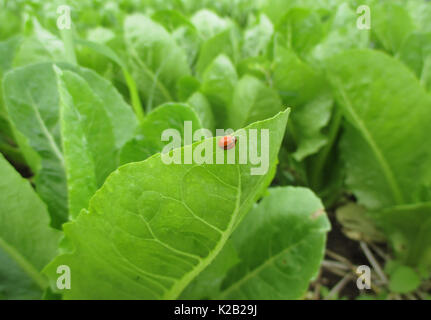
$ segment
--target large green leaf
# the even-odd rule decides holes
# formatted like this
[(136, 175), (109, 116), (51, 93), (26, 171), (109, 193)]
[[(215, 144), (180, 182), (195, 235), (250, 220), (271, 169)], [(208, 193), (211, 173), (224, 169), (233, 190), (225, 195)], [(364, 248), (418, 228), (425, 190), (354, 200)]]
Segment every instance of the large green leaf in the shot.
[[(245, 164), (177, 164), (166, 165), (158, 154), (145, 161), (122, 166), (109, 177), (104, 185), (90, 201), (89, 209), (81, 212), (76, 221), (64, 225), (65, 233), (74, 250), (57, 257), (45, 270), (52, 282), (56, 279), (55, 271), (58, 265), (69, 265), (72, 273), (71, 289), (64, 293), (64, 298), (139, 299), (176, 298), (187, 285), (213, 260), (223, 247), (234, 229), (251, 207), (258, 193), (269, 184), (265, 175), (251, 175), (253, 166), (249, 161)], [(277, 155), (284, 133), (288, 114), (287, 110), (270, 119), (252, 124), (244, 130), (248, 136), (251, 129), (269, 129), (268, 161), (271, 167), (275, 166)], [(177, 150), (186, 154), (193, 151), (201, 152), (200, 148), (204, 147), (216, 149), (211, 159), (216, 163), (216, 154), (229, 153), (216, 146), (218, 138), (210, 138)], [(238, 147), (230, 150), (232, 155), (239, 152)], [(257, 147), (262, 143), (258, 134)]]
[(310, 190), (303, 188), (285, 187), (270, 189), (268, 194), (245, 218), (233, 234), (230, 241), (234, 249), (227, 245), (221, 253), (209, 267), (201, 274), (195, 280), (184, 292), (183, 298), (264, 299), (300, 299), (306, 291), (310, 282), (317, 274), (324, 254), (326, 239), (326, 234), (331, 227), (321, 202)]
[(60, 235), (59, 231), (49, 228), (49, 215), (45, 205), (36, 194), (29, 183), (19, 175), (9, 163), (0, 154), (0, 278), (0, 296), (7, 299), (36, 299), (41, 298), (43, 291), (48, 285), (48, 281), (40, 272), (45, 265), (55, 256)]
[(23, 164), (27, 163), (29, 167), (36, 171), (39, 165), (39, 160), (37, 155), (31, 148), (23, 135), (18, 131), (10, 121), (3, 99), (2, 81), (3, 75), (13, 67), (13, 61), (17, 51), (22, 43), (22, 37), (16, 36), (0, 43), (0, 150), (3, 154), (16, 163)]
[(94, 95), (96, 95), (98, 100), (103, 103), (103, 107), (108, 116), (112, 126), (115, 140), (115, 144), (118, 149), (122, 147), (127, 141), (133, 137), (137, 126), (137, 120), (132, 110), (131, 106), (126, 103), (124, 99), (112, 84), (112, 83), (100, 76), (95, 72), (91, 70), (83, 68), (72, 68), (69, 66), (61, 66), (64, 68), (75, 72), (84, 79), (91, 89)]
[(358, 50), (344, 53), (331, 59), (329, 65), (338, 101), (348, 121), (342, 143), (342, 151), (347, 167), (347, 185), (367, 208), (380, 208), (388, 206), (431, 200), (431, 149), (423, 145), (428, 138), (428, 128), (431, 121), (431, 98), (420, 85), (417, 79), (404, 65), (382, 53)]
[(98, 187), (102, 185), (108, 174), (115, 170), (117, 165), (115, 142), (113, 127), (107, 114), (103, 101), (95, 95), (86, 81), (75, 73), (68, 71), (62, 71), (56, 68), (60, 101), (60, 117), (62, 134), (63, 150), (65, 159), (68, 191), (69, 215), (76, 218), (81, 209), (86, 208), (89, 200)]
[(9, 117), (14, 126), (28, 143), (37, 153), (40, 159), (40, 168), (36, 173), (35, 183), (38, 193), (46, 203), (52, 218), (52, 224), (58, 228), (68, 218), (66, 180), (64, 169), (64, 159), (61, 147), (61, 141), (59, 131), (59, 119), (58, 96), (55, 75), (51, 64), (37, 64), (11, 70), (5, 75), (3, 84), (4, 98)]
[[(28, 149), (27, 144), (35, 150), (40, 161), (40, 168), (32, 165), (36, 178), (36, 188), (42, 199), (47, 203), (52, 219), (53, 226), (57, 226), (66, 221), (68, 215), (66, 177), (60, 132), (59, 111), (59, 97), (56, 77), (52, 65), (48, 63), (27, 66), (11, 70), (5, 75), (4, 90), (4, 98), (10, 119), (17, 131), (18, 142), (22, 151)], [(130, 108), (112, 85), (93, 71), (66, 65), (61, 65), (63, 69), (75, 71), (81, 77), (88, 94), (108, 116), (104, 118), (107, 126), (112, 127), (114, 136), (105, 136), (106, 143), (113, 143), (118, 148), (133, 136), (136, 125), (136, 120)], [(103, 182), (105, 176), (115, 169), (116, 164), (105, 167), (102, 163), (97, 170), (104, 170), (96, 175), (100, 186)], [(115, 161), (115, 157), (107, 157), (102, 152), (96, 156), (104, 163)], [(78, 99), (81, 92), (75, 92), (75, 99)], [(102, 131), (94, 133), (102, 136), (106, 132)], [(25, 159), (31, 164), (34, 159)]]
[(329, 221), (325, 214), (323, 204), (309, 189), (287, 187), (271, 189), (268, 196), (247, 216), (232, 236), (232, 241), (241, 261), (228, 274), (222, 284), (219, 298), (236, 299), (300, 299), (307, 290), (310, 280), (316, 276), (325, 251), (326, 235), (330, 228)]

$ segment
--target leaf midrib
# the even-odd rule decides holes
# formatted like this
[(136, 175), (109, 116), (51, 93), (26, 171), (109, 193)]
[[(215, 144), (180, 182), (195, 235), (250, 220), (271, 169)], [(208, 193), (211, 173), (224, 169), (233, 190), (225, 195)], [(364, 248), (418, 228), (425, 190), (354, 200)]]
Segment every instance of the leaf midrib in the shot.
[[(186, 284), (182, 286), (178, 285), (180, 289), (179, 289), (174, 297), (165, 299), (176, 299), (181, 293), (188, 284), (201, 272), (206, 268), (221, 251), (234, 230), (240, 222), (238, 219), (238, 214), (240, 213), (241, 205), (241, 194), (242, 196), (241, 187), (241, 172), (239, 166), (237, 166), (239, 179), (238, 184), (238, 193), (236, 206), (228, 227), (212, 252), (206, 259), (201, 259), (198, 265), (179, 282), (183, 281)], [(248, 202), (250, 198), (255, 194), (249, 193), (242, 203), (244, 204)], [(263, 180), (266, 175), (262, 175), (259, 179), (259, 183)], [(164, 295), (167, 296), (169, 292)], [(169, 290), (172, 291), (173, 289)]]
[(65, 167), (64, 160), (63, 156), (60, 150), (51, 134), (47, 128), (40, 114), (35, 102), (31, 93), (27, 90), (27, 95), (29, 98), (31, 102), (31, 107), (33, 110), (36, 116), (36, 118), (39, 124), (44, 135), (48, 141), (49, 144), (56, 157), (57, 157), (63, 167)]
[(226, 243), (232, 232), (235, 226), (238, 215), (240, 211), (241, 195), (241, 173), (238, 166), (236, 166), (238, 173), (238, 189), (236, 201), (235, 208), (228, 226), (226, 230), (222, 235), (220, 239), (212, 252), (205, 258), (200, 260), (196, 267), (194, 268), (181, 279), (176, 283), (173, 286), (169, 291), (165, 293), (163, 299), (176, 299), (181, 293), (184, 289), (196, 276), (208, 266), (219, 253), (222, 249)]
[(346, 93), (343, 89), (339, 82), (339, 79), (336, 79), (337, 88), (341, 95), (345, 106), (347, 110), (350, 114), (353, 119), (356, 123), (358, 129), (370, 147), (376, 158), (382, 170), (392, 192), (397, 205), (402, 204), (405, 202), (399, 186), (395, 178), (395, 176), (386, 159), (380, 150), (378, 146), (370, 132), (363, 121), (360, 117), (355, 111), (350, 100), (348, 98)]
[(220, 293), (220, 297), (224, 297), (231, 291), (237, 288), (247, 281), (251, 278), (257, 275), (264, 269), (271, 264), (282, 255), (287, 253), (297, 246), (298, 246), (302, 243), (307, 239), (308, 239), (308, 235), (303, 238), (298, 241), (299, 242), (294, 243), (283, 249), (279, 252), (272, 256), (264, 262), (243, 277), (239, 280), (233, 283), (232, 285), (225, 289)]
[(1, 236), (0, 239), (0, 248), (2, 248), (22, 269), (39, 287), (42, 290), (46, 289), (48, 285), (46, 280), (32, 264), (14, 247), (6, 242)]

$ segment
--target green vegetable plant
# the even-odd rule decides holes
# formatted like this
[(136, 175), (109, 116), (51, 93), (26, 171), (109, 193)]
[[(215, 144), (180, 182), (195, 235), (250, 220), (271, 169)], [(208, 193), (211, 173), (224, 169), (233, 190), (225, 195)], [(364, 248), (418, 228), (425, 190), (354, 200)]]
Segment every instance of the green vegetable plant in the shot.
[[(70, 1), (70, 29), (59, 28), (58, 0), (0, 1), (0, 299), (305, 299), (309, 285), (318, 276), (331, 226), (327, 215), (354, 207), (356, 218), (368, 222), (364, 237), (375, 235), (390, 247), (384, 271), (388, 278), (385, 289), (377, 297), (413, 293), (429, 283), (431, 275), (431, 149), (428, 139), (431, 116), (431, 3), (427, 1), (282, 0)], [(358, 28), (359, 5), (370, 8), (370, 28)], [(174, 129), (181, 137), (173, 149), (165, 134)], [(261, 173), (255, 174), (256, 160), (266, 158), (268, 167)], [(229, 146), (220, 145), (220, 130), (229, 130)], [(165, 158), (180, 154), (180, 162), (166, 163)], [(203, 134), (188, 138), (188, 127)], [(228, 157), (219, 163), (220, 154)]]

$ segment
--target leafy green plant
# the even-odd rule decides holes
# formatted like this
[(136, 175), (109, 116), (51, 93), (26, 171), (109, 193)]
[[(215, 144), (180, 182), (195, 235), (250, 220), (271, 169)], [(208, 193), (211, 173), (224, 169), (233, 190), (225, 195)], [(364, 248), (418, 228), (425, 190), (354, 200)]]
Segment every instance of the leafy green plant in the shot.
[[(317, 276), (323, 258), (330, 225), (326, 212), (361, 222), (365, 238), (387, 242), (392, 250), (385, 271), (389, 280), (384, 291), (376, 293), (375, 297), (387, 298), (394, 294), (409, 294), (431, 280), (431, 150), (426, 141), (431, 120), (431, 4), (427, 1), (283, 0), (71, 1), (71, 29), (58, 30), (58, 0), (5, 1), (0, 0), (0, 298), (29, 299), (47, 298), (86, 299), (305, 299), (309, 283)], [(255, 156), (268, 157), (268, 168), (263, 175), (251, 175), (255, 160), (240, 161), (238, 155), (244, 143), (239, 139), (231, 150), (220, 149), (217, 129), (232, 129), (233, 135), (251, 137), (256, 130), (268, 132), (268, 148)], [(174, 151), (161, 152), (173, 142), (162, 138), (166, 129), (175, 129), (182, 136)], [(358, 5), (367, 5), (370, 10), (370, 28), (358, 28)], [(71, 269), (71, 289), (63, 289), (58, 286), (60, 265)], [(190, 162), (165, 164), (163, 156), (197, 154)], [(236, 156), (234, 162), (217, 163), (217, 152), (207, 155), (207, 148)], [(187, 137), (186, 125), (205, 133), (194, 139)], [(211, 163), (198, 162), (204, 153)], [(264, 138), (258, 135), (256, 145), (262, 145)], [(345, 226), (356, 226), (349, 220)]]

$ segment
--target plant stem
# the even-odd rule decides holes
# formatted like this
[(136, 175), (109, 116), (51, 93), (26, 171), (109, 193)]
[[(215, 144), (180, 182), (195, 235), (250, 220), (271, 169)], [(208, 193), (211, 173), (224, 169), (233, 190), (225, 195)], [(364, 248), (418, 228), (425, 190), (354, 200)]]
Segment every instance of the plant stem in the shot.
[(131, 101), (132, 106), (138, 119), (140, 123), (143, 123), (145, 117), (144, 113), (140, 99), (138, 90), (137, 89), (136, 84), (133, 78), (127, 70), (123, 68), (122, 71), (128, 87), (130, 95)]

